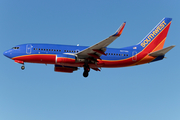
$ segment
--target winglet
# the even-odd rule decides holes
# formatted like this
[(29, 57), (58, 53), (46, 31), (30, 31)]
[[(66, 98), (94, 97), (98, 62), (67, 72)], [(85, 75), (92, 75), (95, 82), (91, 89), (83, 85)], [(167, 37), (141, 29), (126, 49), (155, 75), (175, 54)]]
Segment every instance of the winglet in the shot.
[(115, 33), (116, 34), (111, 35), (114, 36), (119, 37), (121, 34), (125, 26), (126, 22), (124, 22), (118, 29)]
[(162, 56), (164, 55), (174, 47), (176, 46), (174, 45), (167, 47), (163, 49), (150, 53), (149, 56), (155, 56), (153, 57)]

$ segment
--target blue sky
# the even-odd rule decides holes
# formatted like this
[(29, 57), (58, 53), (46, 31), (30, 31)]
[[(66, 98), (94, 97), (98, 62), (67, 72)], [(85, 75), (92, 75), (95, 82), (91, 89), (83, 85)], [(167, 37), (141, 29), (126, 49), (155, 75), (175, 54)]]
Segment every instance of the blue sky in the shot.
[[(155, 0), (147, 1), (141, 0), (137, 1), (131, 0), (124, 1), (120, 0), (110, 0), (112, 1), (102, 0), (90, 1), (78, 0), (74, 1), (70, 0), (53, 0), (49, 1), (41, 0), (36, 0), (26, 1), (20, 0), (16, 1), (10, 0), (0, 0), (0, 51), (1, 55), (0, 83), (0, 119), (4, 120), (92, 120), (159, 120), (180, 119), (180, 73), (179, 75), (180, 68), (179, 61), (180, 57), (178, 54), (180, 42), (179, 30), (180, 26), (179, 20), (180, 0)], [(88, 79), (82, 76), (83, 70), (82, 68), (72, 74), (54, 72), (54, 65), (33, 64), (29, 63), (25, 64), (26, 68), (23, 72), (20, 65), (2, 55), (4, 51), (18, 44), (31, 43), (42, 43), (65, 44), (74, 45), (78, 44), (83, 45), (90, 46), (106, 38), (115, 32), (120, 25), (126, 20), (127, 23), (121, 36), (108, 47), (117, 48), (133, 45), (141, 41), (144, 37), (163, 17), (169, 17), (173, 18), (165, 44), (165, 48), (171, 45), (177, 45), (165, 56), (168, 58), (161, 61), (133, 67), (121, 68), (114, 68), (110, 69), (104, 68), (101, 72), (91, 71)]]

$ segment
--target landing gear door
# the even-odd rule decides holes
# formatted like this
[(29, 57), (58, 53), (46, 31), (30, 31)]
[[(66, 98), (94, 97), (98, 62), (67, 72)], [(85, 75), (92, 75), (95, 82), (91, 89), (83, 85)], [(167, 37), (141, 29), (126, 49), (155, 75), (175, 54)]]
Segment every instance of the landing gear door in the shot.
[(32, 45), (31, 44), (27, 44), (26, 47), (26, 52), (27, 54), (31, 54)]

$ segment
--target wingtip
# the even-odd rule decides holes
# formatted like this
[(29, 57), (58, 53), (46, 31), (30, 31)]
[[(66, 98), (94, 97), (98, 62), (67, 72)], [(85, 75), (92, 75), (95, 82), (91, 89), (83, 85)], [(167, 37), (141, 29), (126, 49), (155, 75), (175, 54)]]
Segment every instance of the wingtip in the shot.
[(121, 35), (121, 34), (125, 26), (126, 22), (124, 22), (118, 29), (115, 33), (115, 34), (112, 35), (118, 37)]

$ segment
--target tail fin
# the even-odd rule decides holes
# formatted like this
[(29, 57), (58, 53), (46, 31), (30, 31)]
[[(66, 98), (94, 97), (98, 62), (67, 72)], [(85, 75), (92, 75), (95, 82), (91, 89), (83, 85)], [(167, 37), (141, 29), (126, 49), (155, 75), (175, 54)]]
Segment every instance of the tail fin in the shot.
[(166, 38), (168, 32), (172, 19), (173, 18), (164, 18), (149, 32), (151, 33), (148, 33), (146, 37), (137, 45), (140, 51), (143, 50), (147, 50), (147, 52), (151, 52), (159, 50), (163, 48)]

